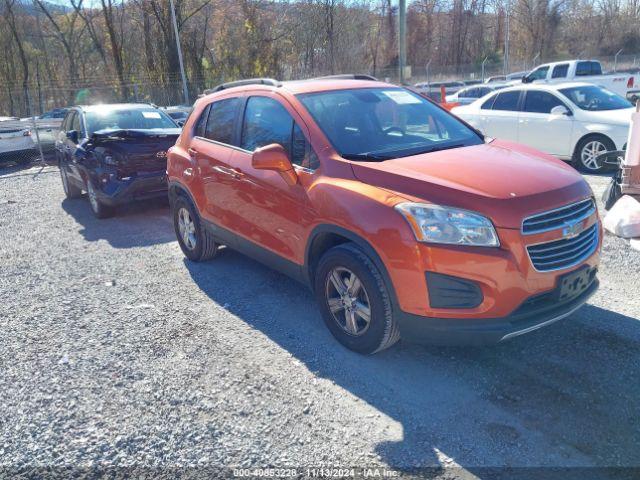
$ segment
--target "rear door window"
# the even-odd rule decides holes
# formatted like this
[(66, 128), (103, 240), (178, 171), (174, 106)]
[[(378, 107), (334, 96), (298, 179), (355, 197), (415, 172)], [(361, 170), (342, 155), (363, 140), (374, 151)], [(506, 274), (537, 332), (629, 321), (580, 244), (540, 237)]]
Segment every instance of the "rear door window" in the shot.
[(601, 66), (599, 62), (589, 61), (583, 61), (577, 63), (575, 76), (586, 76), (601, 75), (602, 71)]
[(225, 99), (211, 103), (205, 130), (205, 138), (229, 145), (234, 145), (234, 139), (235, 123), (240, 102), (240, 98), (235, 98)]
[(492, 108), (493, 110), (508, 111), (517, 111), (519, 102), (520, 93), (519, 89), (515, 91), (511, 91), (499, 93), (496, 98), (493, 104)]
[(552, 108), (560, 105), (564, 106), (563, 102), (553, 95), (547, 92), (539, 91), (527, 91), (525, 99), (524, 108), (524, 112), (549, 114)]
[(552, 73), (552, 78), (566, 78), (568, 71), (569, 64), (562, 64), (554, 66)]

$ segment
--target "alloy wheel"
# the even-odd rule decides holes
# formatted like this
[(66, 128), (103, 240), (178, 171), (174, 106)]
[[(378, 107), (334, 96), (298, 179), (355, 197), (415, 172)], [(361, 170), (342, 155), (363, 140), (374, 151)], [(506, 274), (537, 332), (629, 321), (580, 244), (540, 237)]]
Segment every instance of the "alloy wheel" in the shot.
[(346, 333), (355, 336), (363, 335), (369, 327), (371, 319), (371, 306), (367, 292), (360, 279), (349, 269), (342, 267), (334, 267), (326, 278), (326, 300), (333, 319)]
[(602, 168), (601, 163), (597, 159), (600, 155), (607, 152), (606, 146), (601, 142), (597, 140), (593, 140), (588, 142), (584, 145), (580, 154), (581, 163), (585, 166), (584, 167), (590, 170), (598, 170)]
[(185, 208), (181, 208), (178, 212), (178, 227), (180, 235), (184, 245), (190, 250), (193, 250), (196, 246), (195, 224), (191, 216), (189, 211)]

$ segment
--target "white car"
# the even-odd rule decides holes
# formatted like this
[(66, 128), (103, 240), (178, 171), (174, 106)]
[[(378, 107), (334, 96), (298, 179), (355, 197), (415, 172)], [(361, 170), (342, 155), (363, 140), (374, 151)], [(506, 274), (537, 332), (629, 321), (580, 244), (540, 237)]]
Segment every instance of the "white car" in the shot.
[(482, 84), (466, 87), (452, 94), (446, 96), (446, 101), (449, 103), (458, 103), (461, 105), (467, 105), (486, 95), (491, 92), (506, 86), (507, 85), (495, 84)]
[(35, 144), (29, 128), (17, 127), (10, 127), (0, 127), (0, 161), (7, 160), (16, 160), (19, 162), (27, 162), (35, 153)]
[(529, 84), (506, 88), (490, 94), (466, 106), (455, 107), (452, 112), (488, 136), (521, 143), (566, 160), (572, 161), (576, 167), (589, 172), (598, 172), (606, 167), (597, 159), (602, 153), (625, 149), (633, 106), (624, 98), (599, 86), (576, 82), (562, 84)]

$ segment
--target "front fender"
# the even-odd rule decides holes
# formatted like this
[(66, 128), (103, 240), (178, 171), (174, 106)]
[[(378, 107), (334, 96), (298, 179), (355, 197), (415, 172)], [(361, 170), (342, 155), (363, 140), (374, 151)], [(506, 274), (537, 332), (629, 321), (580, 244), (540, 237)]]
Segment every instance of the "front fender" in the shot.
[[(421, 267), (424, 263), (414, 235), (406, 220), (393, 207), (407, 199), (393, 193), (361, 182), (349, 180), (338, 180), (334, 178), (329, 182), (317, 185), (308, 192), (311, 202), (321, 214), (309, 229), (305, 260), (308, 272), (312, 276), (309, 248), (317, 236), (329, 232), (343, 237), (359, 245), (372, 259), (385, 278), (396, 304), (403, 310), (423, 309), (426, 296), (426, 284)], [(395, 295), (400, 289), (404, 290), (402, 295)]]

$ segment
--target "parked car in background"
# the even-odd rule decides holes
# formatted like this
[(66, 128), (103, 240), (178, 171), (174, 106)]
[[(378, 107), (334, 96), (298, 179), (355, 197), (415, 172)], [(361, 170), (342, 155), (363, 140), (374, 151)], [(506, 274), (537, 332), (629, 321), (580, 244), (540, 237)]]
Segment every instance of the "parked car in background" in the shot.
[(0, 162), (13, 161), (17, 163), (26, 163), (31, 160), (36, 156), (35, 144), (31, 134), (31, 129), (9, 124), (6, 126), (0, 125)]
[(418, 89), (422, 93), (423, 93), (436, 102), (440, 103), (446, 100), (441, 95), (441, 88), (445, 87), (445, 95), (453, 94), (465, 87), (464, 82), (458, 81), (449, 81), (445, 82), (433, 82), (429, 83), (425, 82), (415, 84), (414, 87)]
[(220, 244), (241, 251), (288, 274), (311, 287), (327, 327), (339, 342), (359, 353), (374, 353), (390, 346), (398, 339), (430, 343), (495, 343), (520, 335), (570, 315), (598, 288), (596, 276), (602, 232), (591, 190), (579, 173), (553, 157), (514, 143), (486, 138), (434, 103), (394, 84), (351, 78), (285, 82), (263, 79), (226, 84), (197, 101), (179, 139), (168, 155), (169, 196), (177, 239), (186, 257), (194, 262), (214, 258)]
[(484, 83), (488, 84), (495, 83), (503, 83), (507, 80), (505, 75), (497, 75), (495, 76), (491, 76), (486, 79)]
[(162, 108), (168, 116), (169, 116), (181, 126), (184, 124), (191, 110), (191, 107), (175, 106), (170, 106)]
[(469, 105), (454, 108), (452, 112), (489, 136), (521, 143), (566, 160), (572, 161), (576, 167), (589, 172), (600, 172), (607, 167), (597, 158), (604, 152), (624, 149), (627, 141), (631, 115), (634, 109), (626, 99), (604, 88), (588, 83), (573, 83), (559, 84), (536, 84), (511, 87), (493, 93)]
[(521, 81), (523, 77), (527, 75), (529, 71), (520, 71), (518, 72), (514, 72), (507, 75), (506, 75), (505, 79), (507, 82), (516, 81)]
[(535, 68), (521, 80), (525, 83), (563, 83), (569, 81), (576, 81), (587, 82), (601, 86), (625, 98), (629, 98), (640, 95), (640, 76), (629, 73), (619, 73), (603, 74), (603, 70), (599, 61), (595, 60), (571, 60), (569, 61), (556, 62), (541, 65)]
[[(34, 117), (36, 120), (49, 120), (53, 122), (61, 122), (66, 115), (69, 109), (67, 108), (58, 108), (47, 111), (42, 114)], [(29, 116), (30, 117), (26, 117), (20, 118), (20, 121), (32, 121), (33, 117)]]
[(38, 117), (36, 118), (43, 119), (64, 119), (69, 109), (67, 108), (58, 108), (45, 112)]
[(77, 198), (83, 191), (87, 192), (91, 209), (96, 217), (103, 218), (112, 215), (115, 206), (134, 200), (166, 196), (167, 192), (166, 175), (166, 153), (168, 148), (174, 144), (180, 132), (178, 125), (163, 111), (149, 104), (113, 104), (109, 105), (78, 106), (71, 108), (64, 119), (56, 141), (56, 154), (65, 193), (68, 198)]
[(497, 84), (482, 84), (464, 88), (453, 94), (446, 96), (446, 102), (451, 103), (456, 103), (460, 105), (467, 105), (484, 96), (491, 92), (505, 87), (507, 85)]

